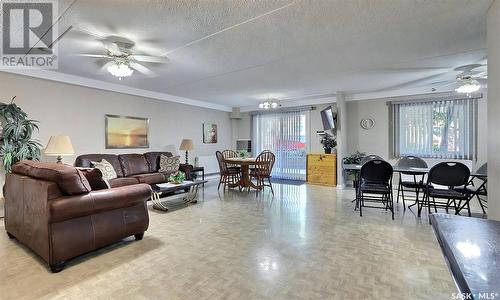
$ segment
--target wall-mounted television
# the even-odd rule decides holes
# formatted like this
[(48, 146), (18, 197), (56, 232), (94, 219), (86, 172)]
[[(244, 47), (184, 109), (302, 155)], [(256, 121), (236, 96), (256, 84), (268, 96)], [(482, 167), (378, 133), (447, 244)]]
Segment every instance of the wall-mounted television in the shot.
[(321, 111), (321, 116), (324, 130), (335, 130), (337, 126), (337, 115), (334, 111), (331, 105)]

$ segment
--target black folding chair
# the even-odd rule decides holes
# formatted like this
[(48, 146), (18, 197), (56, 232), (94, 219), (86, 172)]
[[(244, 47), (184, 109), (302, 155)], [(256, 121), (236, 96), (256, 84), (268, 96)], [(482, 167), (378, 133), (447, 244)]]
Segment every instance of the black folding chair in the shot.
[(360, 164), (362, 165), (369, 161), (374, 160), (382, 160), (384, 159), (377, 155), (372, 155), (374, 154), (366, 156), (365, 157), (361, 159)]
[[(392, 214), (392, 218), (394, 221), (394, 208), (392, 188), (392, 183), (393, 167), (387, 162), (380, 159), (374, 159), (364, 163), (361, 168), (359, 177), (359, 186), (356, 200), (355, 211), (358, 207), (362, 217), (362, 207), (376, 208), (390, 210)], [(375, 202), (382, 203), (384, 206), (366, 205), (365, 202)]]
[[(463, 187), (456, 188), (457, 190), (465, 192), (469, 197), (468, 201), (470, 201), (475, 197), (476, 197), (484, 214), (486, 214), (487, 202), (487, 162), (480, 167), (476, 170), (475, 174), (471, 175), (470, 179), (467, 185)], [(459, 212), (466, 206), (459, 207)], [(476, 180), (476, 183), (473, 182)], [(484, 197), (485, 199), (480, 198)], [(470, 217), (470, 210), (469, 215)]]
[[(464, 164), (457, 162), (442, 162), (431, 168), (428, 174), (427, 183), (425, 187), (425, 196), (419, 207), (418, 214), (420, 217), (423, 206), (427, 206), (429, 216), (431, 212), (431, 204), (434, 208), (434, 211), (437, 212), (437, 207), (444, 208), (447, 213), (452, 204), (455, 210), (455, 214), (459, 214), (462, 201), (465, 201), (464, 207), (467, 206), (470, 215), (469, 198), (462, 187), (462, 190), (456, 188), (466, 185), (469, 181), (470, 171)], [(435, 200), (438, 199), (446, 199), (446, 202), (440, 202)], [(434, 185), (439, 185), (447, 188), (438, 188)]]
[[(404, 210), (406, 209), (405, 198), (404, 192), (406, 187), (406, 191), (410, 191), (415, 193), (415, 201), (410, 207), (418, 204), (419, 199), (419, 195), (422, 190), (422, 193), (425, 186), (424, 181), (425, 174), (424, 172), (417, 174), (413, 172), (412, 173), (406, 172), (400, 172), (397, 195), (397, 204), (399, 201), (399, 196), (401, 192), (401, 194)], [(418, 157), (414, 156), (406, 156), (399, 159), (396, 164), (397, 167), (406, 168), (428, 168), (427, 163), (422, 159)]]

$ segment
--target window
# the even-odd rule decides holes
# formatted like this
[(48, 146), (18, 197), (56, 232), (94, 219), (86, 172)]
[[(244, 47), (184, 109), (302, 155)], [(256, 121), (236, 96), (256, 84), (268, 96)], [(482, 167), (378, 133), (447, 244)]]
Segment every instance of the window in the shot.
[(449, 159), (473, 159), (475, 155), (476, 136), (475, 132), (476, 124), (476, 109), (477, 99), (465, 98), (467, 99), (449, 99), (432, 101), (406, 102), (391, 102), (392, 112), (392, 150), (395, 157), (412, 155), (422, 157)]
[(253, 115), (252, 122), (252, 143), (254, 147), (254, 154), (257, 155), (264, 150), (270, 150), (275, 154), (276, 160), (273, 169), (272, 175), (277, 178), (297, 180), (305, 180), (306, 176), (306, 157), (308, 141), (307, 128), (309, 111), (292, 111), (280, 113), (266, 113)]

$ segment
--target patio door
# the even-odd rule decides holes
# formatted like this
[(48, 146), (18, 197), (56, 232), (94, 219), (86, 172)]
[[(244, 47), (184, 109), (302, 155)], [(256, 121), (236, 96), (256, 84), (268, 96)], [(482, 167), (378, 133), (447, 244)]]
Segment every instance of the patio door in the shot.
[(266, 113), (254, 115), (252, 121), (252, 141), (254, 149), (254, 157), (264, 150), (270, 150), (275, 154), (276, 160), (272, 175), (276, 178), (296, 180), (306, 180), (306, 155), (308, 147), (308, 128), (309, 111), (290, 111), (292, 112), (272, 113)]

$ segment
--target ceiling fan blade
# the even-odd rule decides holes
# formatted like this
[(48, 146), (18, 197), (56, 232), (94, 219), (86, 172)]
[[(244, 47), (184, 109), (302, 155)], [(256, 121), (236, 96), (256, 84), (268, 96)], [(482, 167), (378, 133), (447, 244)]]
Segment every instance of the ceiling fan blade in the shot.
[(134, 55), (131, 57), (136, 60), (142, 62), (162, 63), (166, 63), (170, 61), (169, 60), (167, 57), (162, 56), (158, 56), (140, 55)]
[(387, 68), (377, 68), (368, 70), (368, 71), (385, 72), (422, 72), (427, 71), (446, 70), (450, 70), (450, 68), (448, 67), (404, 67), (398, 68), (400, 67), (396, 67), (392, 68), (391, 67)]
[(414, 86), (423, 83), (427, 82), (431, 80), (447, 74), (449, 72), (444, 72), (438, 74), (427, 76), (423, 78), (418, 79), (405, 82), (387, 87), (371, 91), (372, 92), (382, 92), (400, 89), (402, 88)]
[(106, 37), (96, 33), (94, 33), (88, 30), (84, 29), (80, 27), (75, 27), (75, 25), (72, 29), (72, 35), (75, 35), (73, 34), (78, 33), (93, 37), (94, 38), (97, 40), (104, 40), (105, 38)]
[(476, 74), (473, 74), (471, 77), (477, 80), (478, 79), (487, 79), (487, 73), (485, 70), (484, 72), (480, 72)]
[(480, 67), (485, 66), (481, 64), (470, 64), (461, 66), (455, 68), (454, 71), (457, 71), (465, 73), (472, 72), (472, 70), (473, 70)]
[(134, 62), (130, 62), (130, 67), (131, 67), (141, 73), (149, 77), (156, 77), (159, 76), (148, 68), (138, 63)]
[(100, 58), (111, 58), (107, 55), (93, 54), (76, 54), (72, 56), (76, 56), (85, 57)]

